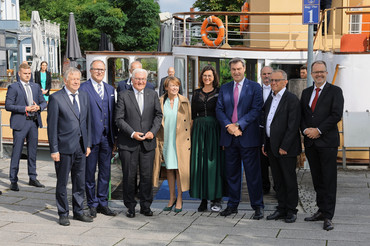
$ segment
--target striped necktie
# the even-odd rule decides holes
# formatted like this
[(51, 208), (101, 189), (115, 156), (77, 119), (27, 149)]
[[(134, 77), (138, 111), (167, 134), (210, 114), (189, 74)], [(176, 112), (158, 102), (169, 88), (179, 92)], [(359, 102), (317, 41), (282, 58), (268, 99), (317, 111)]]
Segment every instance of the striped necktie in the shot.
[(103, 96), (102, 85), (100, 84), (98, 84), (98, 94), (103, 101)]

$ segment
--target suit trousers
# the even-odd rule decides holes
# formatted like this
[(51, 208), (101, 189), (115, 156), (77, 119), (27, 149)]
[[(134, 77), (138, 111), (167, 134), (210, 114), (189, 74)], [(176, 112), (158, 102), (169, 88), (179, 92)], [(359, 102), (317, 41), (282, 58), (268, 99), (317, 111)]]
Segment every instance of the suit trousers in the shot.
[(38, 141), (38, 127), (36, 121), (26, 120), (24, 126), (21, 130), (13, 130), (13, 146), (10, 165), (10, 171), (9, 178), (12, 183), (18, 182), (18, 178), (17, 176), (19, 169), (19, 165), (25, 138), (27, 145), (27, 154), (28, 158), (27, 162), (28, 168), (28, 174), (30, 179), (35, 180), (37, 175), (36, 170), (36, 160)]
[(332, 219), (334, 215), (336, 200), (337, 178), (337, 159), (338, 147), (318, 147), (314, 144), (309, 147), (305, 147), (305, 152), (309, 162), (312, 177), (314, 188), (316, 192), (316, 202), (320, 212), (322, 212), (325, 218)]
[[(100, 143), (92, 146), (90, 155), (86, 158), (86, 174), (85, 179), (86, 183), (85, 187), (87, 200), (87, 206), (92, 207), (102, 206), (104, 207), (108, 206), (108, 201), (109, 185), (111, 170), (112, 146), (107, 135), (102, 134)], [(97, 190), (96, 187), (95, 176), (97, 165), (98, 167), (98, 171)]]
[(69, 216), (69, 208), (67, 194), (67, 188), (69, 173), (71, 173), (72, 187), (72, 198), (73, 214), (83, 214), (83, 206), (85, 190), (85, 179), (86, 157), (81, 148), (79, 146), (73, 154), (64, 154), (60, 153), (60, 161), (55, 163), (55, 168), (57, 177), (56, 192), (56, 200), (58, 212), (59, 216)]
[(124, 150), (120, 150), (119, 154), (122, 165), (123, 179), (123, 201), (126, 207), (131, 210), (134, 210), (137, 203), (135, 199), (136, 181), (138, 166), (140, 179), (139, 190), (138, 196), (140, 200), (140, 207), (144, 210), (149, 209), (153, 200), (152, 180), (153, 172), (153, 165), (155, 150), (146, 151), (141, 143), (136, 150), (132, 151)]
[(298, 204), (298, 188), (296, 172), (296, 167), (297, 157), (292, 157), (280, 156), (278, 157), (274, 156), (272, 152), (268, 150), (268, 157), (270, 164), (272, 174), (278, 202), (277, 210), (278, 210), (284, 213), (289, 213), (296, 214), (298, 210), (296, 209)]
[(245, 148), (241, 146), (240, 142), (238, 137), (233, 137), (232, 142), (230, 146), (225, 148), (225, 175), (227, 183), (229, 200), (227, 206), (234, 208), (237, 208), (239, 204), (241, 195), (241, 165), (243, 164), (244, 169), (247, 183), (249, 196), (252, 208), (255, 209), (258, 207), (264, 207), (263, 201), (262, 182), (260, 166), (260, 147), (251, 147)]

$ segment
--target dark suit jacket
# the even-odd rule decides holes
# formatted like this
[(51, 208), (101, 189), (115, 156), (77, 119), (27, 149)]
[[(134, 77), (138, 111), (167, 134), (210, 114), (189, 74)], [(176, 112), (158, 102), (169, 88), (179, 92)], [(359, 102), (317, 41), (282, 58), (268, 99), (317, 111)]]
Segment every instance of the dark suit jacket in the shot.
[[(265, 138), (264, 139), (265, 148), (271, 147), (271, 151), (276, 157), (280, 157), (279, 151), (279, 147), (287, 152), (287, 157), (294, 157), (298, 155), (301, 151), (300, 134), (299, 130), (301, 113), (299, 99), (293, 94), (286, 90), (283, 95), (276, 110), (275, 114), (270, 126), (270, 140), (269, 144), (266, 142), (267, 138), (266, 131), (264, 131)], [(269, 96), (264, 106), (264, 126), (266, 130), (266, 122), (270, 109), (273, 97)]]
[(89, 95), (84, 91), (79, 90), (80, 115), (79, 119), (78, 117), (73, 109), (73, 105), (65, 89), (64, 88), (52, 94), (49, 99), (47, 121), (48, 127), (47, 129), (49, 142), (50, 152), (54, 153), (58, 152), (62, 154), (73, 154), (79, 148), (80, 142), (80, 137), (82, 137), (84, 150), (85, 153), (87, 147), (91, 147), (91, 131), (90, 108)]
[[(91, 79), (83, 83), (82, 83), (79, 90), (87, 92), (89, 96), (90, 100), (91, 122), (91, 130), (92, 134), (91, 139), (93, 145), (97, 144), (101, 142), (101, 137), (103, 133), (104, 129), (103, 122), (101, 121), (102, 109), (102, 101), (100, 97), (94, 88)], [(116, 127), (114, 123), (115, 99), (115, 89), (110, 85), (104, 82), (104, 87), (105, 95), (108, 95), (109, 129), (109, 134), (112, 145), (115, 141), (116, 131)]]
[[(50, 90), (44, 95), (49, 96), (51, 87), (51, 81), (52, 81), (51, 77), (51, 73), (47, 71), (46, 72), (46, 87), (43, 89), (48, 90)], [(36, 71), (35, 74), (35, 83), (37, 83), (40, 87), (41, 88), (42, 88), (41, 83), (41, 77), (40, 73), (41, 73), (40, 71)]]
[[(132, 88), (132, 85), (127, 84), (128, 80), (128, 79), (126, 80), (120, 81), (118, 86), (117, 89), (117, 93), (121, 92), (122, 91), (128, 90), (128, 89)], [(155, 88), (153, 84), (149, 82), (147, 82), (146, 87), (147, 88), (154, 90), (155, 90)]]
[[(159, 89), (159, 96), (161, 96), (166, 93), (164, 86), (164, 82), (168, 76), (164, 77), (161, 80), (160, 85), (158, 91)], [(182, 83), (181, 82), (180, 78), (176, 77), (179, 79), (180, 83), (179, 94), (183, 95)]]
[(303, 90), (301, 98), (301, 109), (302, 113), (301, 124), (301, 128), (302, 134), (305, 129), (310, 127), (317, 128), (321, 131), (320, 137), (316, 139), (311, 139), (305, 136), (304, 139), (304, 145), (310, 147), (314, 142), (317, 147), (335, 147), (339, 146), (339, 134), (337, 126), (337, 123), (341, 120), (343, 112), (344, 100), (341, 88), (338, 87), (327, 82), (324, 87), (317, 101), (314, 113), (310, 108), (309, 103), (314, 87), (312, 86)]
[[(27, 105), (28, 107), (27, 95), (23, 86), (21, 82), (17, 82), (9, 85), (6, 96), (5, 107), (7, 111), (11, 111), (10, 123), (10, 127), (15, 130), (20, 130), (24, 127), (26, 119), (26, 113), (25, 109)], [(33, 97), (33, 99), (36, 104), (40, 106), (40, 111), (44, 110), (48, 106), (43, 96), (40, 88), (38, 84), (29, 81)], [(37, 112), (37, 122), (39, 127), (42, 128), (42, 122), (40, 112)]]
[[(239, 101), (237, 109), (238, 113), (238, 122), (242, 131), (242, 136), (238, 137), (242, 146), (245, 147), (255, 147), (260, 146), (260, 129), (259, 131), (260, 116), (263, 103), (262, 92), (261, 86), (257, 83), (246, 78), (244, 81), (242, 90), (240, 94)], [(221, 127), (221, 132), (220, 145), (228, 147), (231, 143), (233, 137), (226, 130), (225, 126), (232, 123), (231, 119), (232, 117), (234, 105), (233, 92), (234, 83), (233, 81), (221, 86), (216, 107), (216, 115)]]
[[(140, 143), (140, 142), (132, 138), (131, 135), (134, 131), (145, 133), (149, 131), (156, 135), (161, 125), (162, 119), (162, 112), (157, 93), (153, 90), (146, 88), (144, 90), (144, 106), (143, 113), (141, 116), (139, 107), (133, 89), (131, 89), (119, 92), (118, 99), (116, 106), (116, 112), (115, 121), (119, 130), (118, 137), (118, 147), (123, 150), (133, 151), (137, 149)], [(151, 140), (143, 140), (143, 146), (147, 151), (154, 150), (156, 146), (156, 139), (155, 138)]]

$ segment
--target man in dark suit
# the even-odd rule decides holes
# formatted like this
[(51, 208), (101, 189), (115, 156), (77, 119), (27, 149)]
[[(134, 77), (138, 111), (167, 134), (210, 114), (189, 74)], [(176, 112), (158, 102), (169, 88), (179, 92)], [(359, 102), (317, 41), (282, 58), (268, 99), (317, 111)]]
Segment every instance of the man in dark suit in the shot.
[[(168, 77), (174, 77), (175, 75), (175, 71), (174, 67), (169, 67), (167, 72), (168, 74), (168, 76), (164, 77), (161, 79), (160, 85), (158, 90), (159, 92), (159, 96), (161, 96), (166, 92), (165, 90), (164, 83), (167, 78)], [(178, 78), (180, 82), (179, 94), (183, 95), (182, 84), (180, 78)]]
[(64, 79), (65, 87), (57, 92), (52, 94), (49, 99), (47, 120), (48, 126), (47, 130), (48, 134), (51, 157), (54, 160), (57, 179), (56, 190), (56, 200), (60, 225), (67, 226), (70, 224), (68, 217), (69, 213), (69, 208), (67, 194), (67, 187), (69, 174), (71, 171), (72, 187), (72, 195), (73, 219), (85, 222), (91, 222), (94, 220), (89, 216), (84, 214), (83, 210), (83, 206), (85, 190), (85, 179), (86, 157), (90, 154), (91, 140), (90, 104), (89, 95), (85, 92), (79, 90), (81, 73), (78, 69), (72, 67), (67, 69), (64, 75)]
[(221, 86), (216, 109), (216, 115), (221, 127), (220, 145), (225, 147), (225, 174), (227, 183), (229, 200), (226, 209), (220, 213), (223, 217), (236, 213), (240, 201), (241, 183), (241, 163), (243, 163), (251, 205), (255, 212), (252, 218), (258, 220), (264, 217), (263, 210), (264, 206), (263, 201), (262, 183), (260, 165), (260, 132), (259, 127), (261, 110), (263, 103), (261, 86), (257, 83), (249, 80), (244, 77), (246, 68), (244, 59), (238, 58), (233, 58), (229, 63), (230, 68), (233, 81)]
[[(271, 184), (269, 176), (269, 162), (268, 158), (264, 155), (263, 156), (262, 151), (260, 156), (261, 172), (263, 189), (263, 193), (267, 195), (270, 191)], [(261, 70), (262, 87), (263, 97), (263, 102), (265, 103), (270, 95), (271, 94), (270, 77), (273, 70), (270, 66), (264, 66)], [(264, 130), (263, 121), (264, 113), (262, 113), (261, 116), (261, 126), (260, 124), (261, 132), (261, 139), (265, 138), (264, 137)], [(263, 141), (260, 142), (263, 143)]]
[(314, 85), (303, 90), (301, 98), (301, 107), (302, 113), (301, 126), (301, 130), (304, 136), (305, 153), (309, 162), (313, 183), (316, 193), (316, 202), (319, 209), (315, 214), (310, 217), (305, 218), (305, 221), (324, 221), (323, 230), (332, 230), (334, 227), (332, 221), (334, 215), (336, 199), (337, 177), (337, 155), (339, 143), (339, 136), (337, 124), (342, 118), (344, 101), (342, 90), (338, 87), (330, 84), (326, 81), (327, 75), (326, 63), (323, 61), (315, 61), (311, 67), (311, 74), (314, 81)]
[[(115, 100), (115, 89), (110, 85), (102, 81), (105, 74), (105, 65), (103, 61), (99, 60), (94, 60), (90, 65), (91, 78), (86, 82), (81, 84), (80, 91), (84, 91), (88, 93), (90, 99), (91, 121), (91, 138), (92, 143), (91, 152), (86, 161), (86, 177), (85, 175), (87, 204), (89, 208), (90, 215), (95, 219), (97, 212), (109, 216), (114, 216), (117, 214), (108, 207), (109, 182), (110, 180), (112, 151), (116, 136), (114, 120)], [(96, 187), (95, 176), (97, 164), (98, 166), (98, 174), (97, 189)]]
[(143, 69), (135, 69), (133, 72), (133, 88), (119, 93), (116, 108), (116, 117), (115, 115), (116, 124), (119, 130), (118, 137), (119, 155), (122, 163), (123, 181), (123, 200), (125, 205), (128, 209), (126, 213), (127, 217), (131, 218), (135, 217), (135, 207), (137, 203), (135, 199), (135, 192), (137, 171), (138, 165), (140, 172), (140, 185), (139, 189), (140, 207), (140, 213), (146, 216), (154, 215), (150, 208), (153, 198), (152, 186), (153, 164), (156, 145), (156, 141), (155, 136), (160, 127), (162, 119), (162, 114), (157, 92), (146, 88), (147, 71)]
[(286, 223), (291, 223), (295, 222), (297, 217), (298, 193), (298, 187), (295, 169), (296, 169), (297, 156), (301, 151), (300, 134), (299, 130), (300, 122), (300, 106), (299, 99), (293, 94), (286, 90), (286, 86), (288, 82), (286, 73), (282, 70), (274, 70), (270, 76), (271, 88), (273, 92), (264, 105), (264, 125), (265, 131), (264, 145), (262, 149), (263, 154), (268, 157), (274, 182), (278, 203), (276, 211), (267, 217), (267, 220), (273, 220), (284, 219)]
[[(132, 77), (131, 77), (126, 80), (120, 81), (118, 86), (117, 89), (117, 93), (121, 92), (119, 91), (124, 91), (132, 88), (133, 80), (132, 82)], [(142, 69), (142, 65), (140, 61), (135, 61), (130, 64), (130, 68), (129, 70), (131, 76), (133, 72), (136, 69)], [(148, 82), (147, 81), (146, 88), (148, 88), (154, 90), (156, 90), (155, 89), (154, 85)]]
[(14, 191), (19, 191), (18, 180), (17, 176), (19, 169), (19, 164), (22, 152), (24, 142), (25, 138), (27, 142), (27, 158), (29, 181), (29, 185), (37, 187), (45, 187), (35, 178), (37, 177), (36, 168), (36, 160), (38, 141), (38, 127), (42, 128), (42, 124), (40, 112), (46, 108), (47, 104), (43, 96), (39, 85), (29, 81), (31, 76), (31, 70), (28, 64), (22, 63), (19, 68), (18, 74), (20, 79), (18, 82), (12, 84), (8, 87), (5, 104), (6, 110), (11, 112), (10, 122), (10, 126), (13, 131), (13, 147), (10, 165), (10, 172), (9, 177), (11, 184), (10, 189)]

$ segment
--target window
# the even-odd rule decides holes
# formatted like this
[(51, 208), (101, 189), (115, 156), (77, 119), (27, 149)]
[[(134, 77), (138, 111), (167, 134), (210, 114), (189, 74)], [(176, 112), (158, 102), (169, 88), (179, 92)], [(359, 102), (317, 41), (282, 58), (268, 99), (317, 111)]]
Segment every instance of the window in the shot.
[[(358, 34), (362, 32), (362, 15), (350, 15), (350, 28), (349, 33), (352, 34)], [(355, 11), (359, 11), (363, 9), (361, 8), (353, 8), (350, 10)]]

